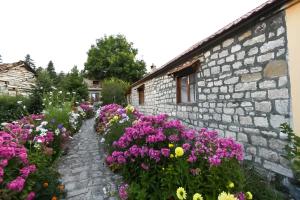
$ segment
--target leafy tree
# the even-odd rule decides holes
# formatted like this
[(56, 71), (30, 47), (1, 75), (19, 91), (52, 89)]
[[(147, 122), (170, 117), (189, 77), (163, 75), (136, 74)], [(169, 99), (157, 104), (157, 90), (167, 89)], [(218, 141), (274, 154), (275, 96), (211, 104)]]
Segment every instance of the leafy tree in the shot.
[(57, 74), (56, 74), (53, 62), (50, 60), (48, 64), (46, 69), (48, 72), (52, 80), (55, 80), (57, 78)]
[(129, 82), (133, 82), (138, 80), (146, 73), (145, 61), (136, 59), (136, 55), (138, 54), (138, 50), (133, 47), (133, 43), (127, 41), (124, 35), (117, 35), (115, 36), (111, 35), (109, 36), (104, 36), (104, 38), (99, 39), (96, 41), (96, 45), (92, 45), (88, 53), (88, 58), (85, 64), (85, 70), (87, 71), (87, 75), (95, 79), (102, 79), (111, 77), (115, 77)]
[(122, 105), (126, 105), (126, 92), (130, 86), (130, 85), (128, 82), (121, 80), (117, 78), (108, 78), (110, 79), (105, 79), (102, 84), (102, 91), (101, 93), (102, 97), (101, 99), (104, 105), (105, 104), (116, 103)]
[(62, 82), (62, 86), (65, 91), (73, 93), (74, 91), (76, 94), (76, 99), (79, 100), (83, 99), (87, 99), (88, 95), (88, 90), (87, 86), (84, 82), (82, 74), (80, 74), (77, 68), (77, 66), (74, 66), (71, 71), (71, 72), (66, 75)]
[(43, 69), (37, 73), (37, 76), (36, 87), (43, 92), (48, 92), (52, 90), (51, 88), (53, 85), (53, 80), (52, 80), (50, 75), (48, 71), (44, 69)]
[(35, 70), (36, 67), (33, 60), (31, 58), (29, 54), (28, 53), (25, 57), (25, 60), (24, 60), (31, 68)]
[(63, 80), (65, 77), (66, 76), (62, 70), (58, 75), (57, 74), (56, 81), (57, 87), (61, 87), (61, 82), (62, 84)]

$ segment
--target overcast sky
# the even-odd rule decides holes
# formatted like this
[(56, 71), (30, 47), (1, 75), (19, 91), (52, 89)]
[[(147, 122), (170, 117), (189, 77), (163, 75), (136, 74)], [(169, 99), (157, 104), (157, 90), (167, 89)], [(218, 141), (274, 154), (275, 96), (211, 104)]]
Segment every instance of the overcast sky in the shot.
[(24, 59), (26, 54), (30, 54), (36, 65), (45, 67), (49, 60), (53, 61), (57, 72), (62, 71), (68, 72), (75, 64), (82, 70), (87, 57), (87, 52), (96, 39), (112, 34), (124, 34), (130, 42), (134, 42), (134, 47), (139, 50), (138, 58), (144, 59), (148, 67), (153, 63), (158, 67), (164, 64), (191, 46), (266, 1), (266, 0), (145, 0), (30, 0), (0, 0), (0, 53), (4, 63), (13, 62)]

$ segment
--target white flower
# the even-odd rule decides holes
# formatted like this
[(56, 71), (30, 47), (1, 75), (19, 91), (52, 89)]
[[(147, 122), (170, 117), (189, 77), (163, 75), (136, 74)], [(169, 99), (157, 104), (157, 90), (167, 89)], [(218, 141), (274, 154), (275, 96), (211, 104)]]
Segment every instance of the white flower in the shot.
[(50, 87), (54, 90), (58, 89), (56, 87), (52, 86)]
[(26, 106), (24, 104), (23, 109), (26, 109)]
[(73, 91), (72, 93), (75, 94), (77, 93)]
[(60, 132), (59, 129), (56, 129), (55, 131), (55, 135), (59, 135)]
[(52, 105), (52, 102), (49, 102), (49, 105)]
[(17, 104), (22, 104), (22, 101), (17, 101)]
[(5, 126), (9, 123), (4, 122), (0, 124), (2, 125), (0, 126)]
[(100, 142), (103, 143), (105, 142), (105, 138), (102, 138)]
[(47, 121), (43, 121), (41, 124), (43, 126), (45, 126), (49, 123)]
[(57, 92), (60, 94), (62, 94), (62, 91)]
[(38, 149), (42, 148), (41, 147), (39, 143), (35, 143), (34, 146), (34, 148)]
[(40, 89), (43, 89), (43, 87), (40, 87)]
[(70, 95), (70, 92), (65, 93), (68, 95)]
[(46, 98), (44, 98), (43, 101), (46, 101)]
[(41, 139), (37, 139), (38, 144), (39, 143), (42, 143), (42, 140)]
[(51, 95), (54, 93), (50, 92), (48, 93)]

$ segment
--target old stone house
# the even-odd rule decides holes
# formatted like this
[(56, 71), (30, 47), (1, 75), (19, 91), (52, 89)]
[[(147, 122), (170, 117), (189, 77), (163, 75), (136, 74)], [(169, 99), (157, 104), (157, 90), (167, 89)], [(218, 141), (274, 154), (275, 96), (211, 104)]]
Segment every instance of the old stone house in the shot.
[(100, 101), (101, 96), (101, 92), (102, 88), (101, 81), (99, 80), (94, 80), (86, 79), (85, 77), (84, 82), (87, 84), (88, 88), (89, 96), (89, 100), (93, 102), (97, 102)]
[(28, 96), (35, 85), (36, 79), (36, 72), (28, 65), (23, 61), (7, 64), (0, 64), (0, 94), (2, 94), (14, 96), (19, 95)]
[(289, 161), (282, 157), (283, 150), (286, 143), (286, 135), (280, 134), (279, 125), (284, 122), (289, 122), (298, 133), (300, 133), (300, 85), (296, 77), (300, 75), (300, 40), (297, 35), (300, 31), (300, 2), (295, 0), (270, 0), (212, 35), (196, 44), (161, 67), (155, 70), (131, 86), (130, 97), (130, 102), (145, 114), (167, 113), (171, 117), (179, 119), (190, 126), (195, 128), (204, 127), (217, 130), (222, 136), (234, 138), (244, 144), (246, 155), (246, 159), (251, 160), (268, 170), (291, 177), (292, 173), (288, 166)]

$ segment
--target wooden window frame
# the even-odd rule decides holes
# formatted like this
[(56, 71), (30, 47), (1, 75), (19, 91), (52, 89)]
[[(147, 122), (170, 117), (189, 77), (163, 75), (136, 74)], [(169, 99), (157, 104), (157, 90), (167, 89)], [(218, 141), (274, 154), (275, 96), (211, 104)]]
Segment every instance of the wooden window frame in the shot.
[(138, 94), (139, 105), (144, 105), (145, 103), (145, 96), (144, 89), (144, 85), (140, 86), (137, 90)]
[[(186, 74), (179, 76), (177, 76), (176, 83), (177, 81), (176, 85), (177, 89), (176, 87), (177, 93), (177, 104), (182, 103), (195, 103), (196, 99), (196, 97), (195, 96), (193, 101), (191, 101), (190, 89), (191, 85), (190, 82), (191, 76), (194, 76), (194, 80), (196, 78), (196, 74), (195, 72), (193, 73)], [(182, 92), (181, 94), (182, 77), (187, 77), (187, 84), (186, 82), (187, 90), (187, 100), (188, 98), (187, 102), (182, 102)], [(196, 90), (196, 89), (197, 88), (193, 89)], [(197, 92), (195, 91), (194, 91), (195, 93)], [(196, 84), (195, 82), (194, 84)]]

